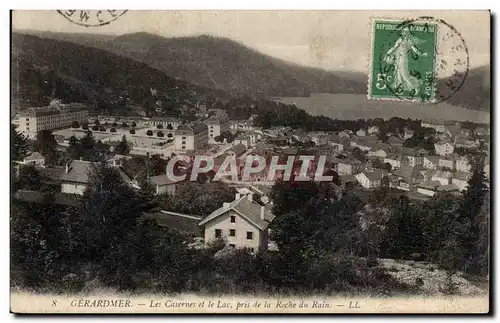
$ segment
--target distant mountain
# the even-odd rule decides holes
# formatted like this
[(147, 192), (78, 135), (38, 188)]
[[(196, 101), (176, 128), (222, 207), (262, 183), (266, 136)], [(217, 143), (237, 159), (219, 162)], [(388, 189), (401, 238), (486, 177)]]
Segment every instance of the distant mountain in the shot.
[[(475, 110), (490, 111), (491, 98), (490, 67), (489, 65), (475, 68), (469, 70), (463, 85), (449, 98), (446, 101), (447, 103)], [(438, 88), (445, 85), (451, 78), (446, 78), (438, 81)]]
[(112, 39), (100, 36), (93, 38), (87, 34), (63, 34), (40, 32), (32, 32), (44, 37), (55, 38), (104, 49), (147, 64), (161, 70), (170, 75), (201, 86), (224, 90), (228, 92), (257, 97), (294, 96), (307, 96), (312, 92), (343, 93), (364, 93), (366, 89), (366, 81), (362, 75), (359, 79), (350, 79), (337, 76), (335, 72), (326, 71), (321, 69), (301, 66), (268, 56), (227, 38), (205, 36), (173, 38), (167, 38), (147, 33), (136, 33), (123, 35)]
[[(119, 36), (88, 34), (79, 34), (25, 31), (43, 37), (63, 40), (98, 48), (139, 61), (164, 72), (168, 75), (205, 87), (219, 89), (229, 92), (253, 96), (276, 97), (291, 97), (308, 96), (312, 93), (341, 93), (366, 94), (367, 86), (367, 77), (364, 73), (339, 71), (330, 72), (321, 69), (301, 66), (268, 56), (229, 39), (207, 36), (167, 38), (147, 33), (136, 33)], [(450, 104), (474, 110), (490, 111), (490, 65), (470, 69), (464, 85), (452, 96), (445, 101)], [(437, 81), (440, 85), (446, 83), (448, 78)]]
[[(96, 48), (79, 45), (74, 43), (22, 34), (13, 33), (12, 40), (12, 102), (18, 106), (46, 104), (51, 97), (57, 97), (66, 101), (78, 101), (87, 103), (94, 109), (99, 111), (122, 110), (131, 105), (141, 105), (152, 98), (151, 88), (157, 91), (154, 97), (171, 103), (194, 102), (204, 96), (227, 97), (225, 92), (203, 88), (169, 76), (163, 72), (143, 63)], [(156, 99), (152, 102), (156, 104)]]

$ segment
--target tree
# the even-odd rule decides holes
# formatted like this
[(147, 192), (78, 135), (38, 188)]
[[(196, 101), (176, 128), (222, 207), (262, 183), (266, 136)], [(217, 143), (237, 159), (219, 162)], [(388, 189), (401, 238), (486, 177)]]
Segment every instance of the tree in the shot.
[(48, 163), (53, 163), (57, 162), (58, 154), (57, 143), (53, 135), (51, 130), (43, 130), (38, 132), (35, 144), (35, 150), (41, 154), (46, 157)]
[(171, 130), (173, 130), (173, 128), (172, 124), (169, 123), (169, 125), (168, 123), (166, 129)]
[[(94, 165), (89, 176), (89, 184), (84, 193), (81, 214), (81, 236), (84, 242), (82, 253), (83, 258), (99, 266), (100, 270), (99, 277), (104, 283), (110, 285), (127, 286), (142, 266), (143, 261), (147, 261), (143, 257), (153, 246), (144, 246), (143, 235), (140, 218), (143, 213), (143, 202), (135, 191), (123, 181), (117, 170), (104, 164)], [(144, 250), (145, 254), (141, 255)]]
[(194, 182), (184, 182), (177, 185), (175, 198), (167, 196), (163, 196), (163, 206), (167, 209), (178, 212), (191, 214), (205, 217), (220, 207), (225, 202), (233, 201), (236, 193), (235, 189), (221, 182), (206, 182), (202, 184)]
[(38, 171), (34, 166), (30, 165), (26, 165), (19, 168), (19, 174), (17, 182), (16, 189), (37, 190), (41, 189), (42, 183), (41, 177)]
[(114, 132), (112, 133), (116, 132), (116, 130), (114, 127), (110, 129), (110, 132)]
[(99, 120), (97, 118), (94, 122), (95, 127), (96, 126), (99, 126), (100, 124)]
[(172, 138), (173, 136), (173, 134), (172, 133), (168, 133), (167, 136), (168, 138)]
[(161, 124), (157, 124), (157, 128), (159, 129), (163, 129), (163, 125), (160, 123)]
[(152, 136), (153, 135), (153, 131), (151, 130), (149, 130), (146, 132), (147, 136)]
[(129, 125), (125, 122), (123, 122), (121, 126), (124, 128), (127, 128)]
[(91, 127), (92, 131), (99, 131), (99, 129), (100, 129), (98, 125), (94, 125), (93, 127), (92, 125), (92, 129)]
[(21, 160), (25, 157), (26, 157), (28, 150), (27, 141), (24, 135), (16, 131), (14, 125), (11, 125), (11, 150), (12, 160)]
[(88, 122), (83, 122), (81, 126), (83, 130), (84, 129), (85, 130), (89, 129), (89, 125)]
[(136, 122), (132, 122), (131, 125), (131, 126), (135, 128), (136, 126)]
[(158, 131), (157, 134), (158, 137), (164, 137), (164, 133), (160, 131)]
[(134, 134), (136, 133), (135, 129), (131, 129), (130, 128), (129, 133), (133, 135)]
[(72, 128), (76, 129), (80, 127), (79, 123), (77, 121), (73, 121), (72, 124)]
[(128, 141), (127, 143), (126, 137), (124, 134), (121, 140), (117, 146), (115, 147), (114, 151), (116, 154), (125, 155), (129, 155), (130, 151), (130, 147)]
[(102, 132), (106, 132), (106, 128), (104, 127), (100, 127), (99, 131), (100, 130)]
[(112, 125), (112, 127), (117, 127), (118, 126), (116, 122), (113, 122)]

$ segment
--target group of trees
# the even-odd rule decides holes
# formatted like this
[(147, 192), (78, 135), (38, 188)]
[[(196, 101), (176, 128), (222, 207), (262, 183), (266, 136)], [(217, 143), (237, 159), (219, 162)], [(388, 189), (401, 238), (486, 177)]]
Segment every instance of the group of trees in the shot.
[[(168, 206), (180, 212), (203, 215), (233, 198), (234, 190), (219, 183), (182, 183), (175, 198), (157, 199), (151, 186), (144, 185), (140, 191), (127, 186), (114, 168), (99, 164), (93, 166), (88, 187), (78, 208), (54, 204), (50, 193), (36, 208), (25, 202), (14, 201), (11, 222), (12, 283), (33, 288), (78, 291), (86, 286), (109, 287), (128, 290), (147, 289), (151, 292), (180, 292), (184, 291), (209, 292), (332, 292), (367, 289), (386, 293), (408, 291), (408, 287), (396, 281), (377, 265), (376, 257), (407, 258), (419, 254), (422, 259), (436, 262), (449, 271), (459, 270), (480, 275), (488, 274), (488, 194), (481, 171), (475, 172), (463, 196), (442, 195), (424, 204), (411, 202), (405, 198), (396, 198), (389, 193), (382, 193), (362, 220), (359, 212), (365, 203), (349, 193), (338, 199), (327, 183), (299, 182), (277, 182), (272, 193), (276, 218), (271, 225), (271, 238), (279, 245), (279, 251), (252, 253), (245, 249), (237, 250), (221, 257), (213, 257), (222, 246), (215, 243), (206, 249), (193, 249), (186, 247), (190, 239), (182, 233), (162, 227), (142, 216), (158, 207)], [(135, 157), (131, 163), (139, 164)]]
[(109, 152), (109, 145), (106, 144), (100, 141), (96, 141), (91, 131), (89, 129), (82, 138), (78, 139), (74, 136), (71, 136), (69, 140), (69, 146), (67, 149), (67, 153), (71, 159), (82, 159), (87, 161), (91, 161), (95, 162), (104, 160)]
[(214, 137), (214, 139), (216, 142), (223, 143), (225, 139), (227, 143), (232, 143), (234, 140), (239, 134), (239, 132), (237, 132), (234, 134), (229, 131), (224, 131), (218, 136)]
[(234, 188), (228, 186), (220, 182), (205, 182), (203, 183), (187, 181), (177, 185), (175, 196), (163, 195), (160, 200), (160, 205), (165, 209), (181, 213), (191, 214), (205, 217), (220, 207), (225, 202), (230, 202), (234, 200), (236, 192)]

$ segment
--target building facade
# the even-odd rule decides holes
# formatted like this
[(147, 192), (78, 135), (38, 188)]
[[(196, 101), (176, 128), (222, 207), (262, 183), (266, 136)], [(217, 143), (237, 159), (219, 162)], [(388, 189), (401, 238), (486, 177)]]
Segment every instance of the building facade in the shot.
[(89, 118), (89, 113), (87, 108), (85, 105), (78, 103), (63, 104), (55, 100), (50, 103), (50, 106), (40, 107), (33, 107), (20, 111), (19, 122), (19, 131), (29, 138), (34, 139), (39, 131), (46, 130), (50, 130), (70, 127), (74, 121), (80, 123), (87, 122)]
[(275, 217), (267, 208), (253, 201), (253, 194), (249, 194), (242, 196), (237, 193), (234, 202), (224, 203), (222, 207), (216, 210), (198, 224), (204, 227), (204, 235), (205, 243), (207, 244), (214, 240), (221, 239), (225, 240), (228, 245), (235, 248), (248, 248), (254, 252), (267, 250), (269, 235), (268, 225), (272, 222)]
[(194, 150), (208, 143), (208, 129), (206, 124), (200, 123), (196, 123), (189, 125), (182, 125), (178, 127), (174, 135), (175, 151), (185, 151)]
[(231, 125), (228, 119), (226, 118), (220, 118), (212, 117), (204, 121), (208, 128), (208, 143), (212, 144), (216, 143), (214, 139), (216, 137), (222, 135), (220, 134), (226, 131), (229, 131)]

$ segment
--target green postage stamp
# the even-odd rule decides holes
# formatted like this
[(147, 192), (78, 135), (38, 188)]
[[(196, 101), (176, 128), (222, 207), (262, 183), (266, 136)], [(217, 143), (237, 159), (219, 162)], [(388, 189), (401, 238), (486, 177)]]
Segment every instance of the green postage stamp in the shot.
[(435, 71), (437, 28), (437, 24), (427, 22), (413, 21), (374, 19), (372, 28), (372, 47), (370, 79), (368, 93), (370, 99), (385, 99), (426, 102), (434, 102), (436, 94), (436, 78)]

